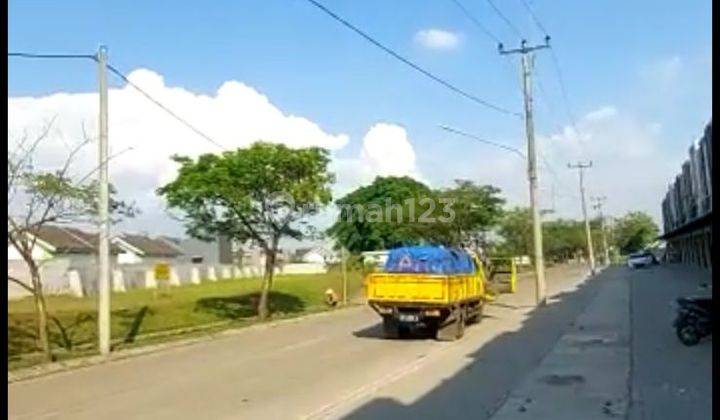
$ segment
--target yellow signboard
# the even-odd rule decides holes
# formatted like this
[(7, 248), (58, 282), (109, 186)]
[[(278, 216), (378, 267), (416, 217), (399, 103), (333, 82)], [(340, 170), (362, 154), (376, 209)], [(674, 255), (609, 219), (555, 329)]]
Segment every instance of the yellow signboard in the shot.
[(170, 269), (169, 264), (165, 263), (159, 263), (154, 266), (155, 279), (158, 280), (162, 280), (166, 281), (170, 279)]

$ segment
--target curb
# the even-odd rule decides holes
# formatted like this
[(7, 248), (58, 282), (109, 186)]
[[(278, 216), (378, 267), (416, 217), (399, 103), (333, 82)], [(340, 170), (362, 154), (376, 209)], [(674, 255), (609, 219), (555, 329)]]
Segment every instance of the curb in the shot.
[(69, 360), (8, 371), (8, 384), (30, 380), (55, 374), (65, 373), (79, 369), (86, 368), (101, 364), (119, 361), (139, 356), (146, 355), (168, 350), (216, 340), (222, 338), (236, 336), (248, 331), (274, 328), (281, 325), (301, 322), (309, 319), (327, 316), (340, 311), (356, 310), (363, 307), (363, 303), (349, 303), (347, 306), (308, 314), (300, 316), (255, 323), (249, 325), (226, 329), (209, 333), (198, 337), (173, 340), (167, 342), (136, 347), (117, 351), (105, 356), (97, 355), (74, 358)]

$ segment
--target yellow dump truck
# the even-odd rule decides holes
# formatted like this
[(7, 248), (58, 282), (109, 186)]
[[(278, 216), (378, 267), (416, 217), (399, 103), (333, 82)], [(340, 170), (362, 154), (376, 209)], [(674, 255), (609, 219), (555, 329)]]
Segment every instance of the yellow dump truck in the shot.
[(402, 336), (414, 329), (420, 327), (429, 328), (438, 340), (451, 341), (462, 337), (467, 324), (478, 322), (482, 317), (484, 303), (492, 298), (486, 293), (483, 265), (478, 258), (465, 253), (466, 267), (459, 272), (451, 272), (442, 273), (443, 269), (426, 272), (412, 268), (405, 270), (399, 269), (368, 274), (365, 281), (368, 304), (383, 318), (383, 330), (386, 337), (395, 338)]

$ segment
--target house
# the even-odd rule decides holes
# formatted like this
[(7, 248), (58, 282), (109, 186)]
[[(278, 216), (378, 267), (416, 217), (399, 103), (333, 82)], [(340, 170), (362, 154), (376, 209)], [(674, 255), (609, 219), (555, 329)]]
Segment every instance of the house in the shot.
[(177, 245), (170, 241), (159, 238), (152, 238), (146, 235), (132, 234), (122, 234), (112, 238), (112, 244), (118, 248), (117, 263), (121, 265), (132, 264), (154, 265), (159, 262), (166, 262), (175, 261), (184, 254), (183, 250)]
[(159, 239), (167, 241), (181, 249), (183, 251), (183, 255), (179, 257), (180, 261), (198, 264), (217, 265), (238, 265), (241, 258), (241, 256), (236, 246), (227, 238), (221, 236), (211, 241), (206, 241), (194, 238), (174, 238), (164, 236)]
[[(94, 290), (95, 284), (89, 280), (97, 277), (98, 234), (81, 230), (77, 228), (55, 225), (42, 226), (34, 235), (27, 234), (36, 238), (35, 246), (32, 251), (33, 259), (39, 263), (44, 290), (49, 293), (65, 293), (69, 287), (69, 272), (75, 272), (81, 278), (88, 279), (87, 284), (83, 283), (81, 288), (87, 291)], [(30, 275), (29, 270), (19, 251), (8, 241), (8, 274), (30, 284)], [(8, 291), (8, 298), (23, 295), (19, 287), (9, 282)], [(121, 250), (117, 247), (111, 245), (111, 254), (118, 255)]]
[(294, 260), (298, 262), (305, 263), (325, 264), (333, 262), (338, 258), (332, 252), (325, 249), (321, 247), (313, 247), (311, 248), (300, 248), (295, 251)]
[(364, 266), (368, 268), (378, 268), (383, 267), (387, 261), (389, 254), (389, 250), (381, 250), (377, 251), (370, 251), (362, 252), (361, 255), (363, 262)]

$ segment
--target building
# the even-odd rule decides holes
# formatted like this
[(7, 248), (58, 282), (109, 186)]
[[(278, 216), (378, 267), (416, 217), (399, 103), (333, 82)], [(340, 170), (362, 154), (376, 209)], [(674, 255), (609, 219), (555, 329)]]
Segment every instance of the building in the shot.
[(676, 262), (693, 265), (710, 269), (712, 264), (711, 258), (712, 240), (712, 136), (711, 121), (706, 127), (700, 140), (690, 146), (688, 158), (681, 167), (681, 171), (669, 186), (668, 191), (662, 202), (663, 235), (659, 238), (666, 241), (666, 259), (671, 262)]
[(328, 264), (339, 262), (339, 259), (336, 254), (322, 247), (313, 247), (311, 248), (298, 248), (295, 252), (293, 259), (297, 262), (303, 263)]
[(159, 238), (152, 238), (146, 235), (130, 234), (120, 234), (112, 239), (112, 244), (116, 246), (119, 250), (117, 257), (117, 263), (121, 265), (130, 264), (136, 264), (153, 265), (159, 262), (166, 262), (175, 261), (185, 253), (179, 246), (174, 244), (170, 241)]
[[(77, 272), (81, 278), (90, 279), (97, 277), (97, 259), (98, 235), (94, 233), (89, 233), (76, 228), (54, 225), (47, 225), (40, 228), (35, 232), (36, 242), (32, 251), (33, 259), (39, 264), (44, 290), (48, 293), (66, 293), (70, 286), (69, 272)], [(8, 274), (26, 283), (30, 284), (30, 275), (29, 270), (21, 255), (15, 247), (8, 243)], [(8, 297), (19, 297), (27, 294), (20, 287), (8, 282)], [(93, 291), (96, 285), (88, 280), (81, 285), (76, 285), (86, 291)], [(111, 254), (116, 257), (121, 251), (117, 246), (111, 246)]]
[(363, 262), (363, 264), (367, 269), (374, 268), (372, 269), (384, 267), (389, 255), (389, 250), (380, 250), (378, 251), (370, 251), (362, 252), (361, 255)]

